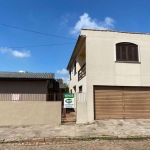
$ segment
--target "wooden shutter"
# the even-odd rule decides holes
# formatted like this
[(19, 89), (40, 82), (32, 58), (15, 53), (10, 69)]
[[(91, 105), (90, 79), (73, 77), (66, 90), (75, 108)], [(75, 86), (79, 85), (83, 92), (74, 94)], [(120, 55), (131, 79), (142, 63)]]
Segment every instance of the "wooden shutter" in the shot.
[(119, 60), (121, 60), (121, 51), (120, 46), (116, 46), (116, 58), (117, 62)]
[(132, 61), (133, 59), (133, 51), (132, 46), (128, 46), (128, 61)]
[(138, 48), (139, 47), (135, 46), (133, 48), (133, 54), (134, 58), (133, 59), (134, 61), (138, 61)]
[(120, 43), (116, 44), (116, 60), (119, 61), (138, 61), (138, 46), (136, 44), (123, 42), (124, 43)]
[(122, 51), (121, 49), (122, 56), (122, 60), (127, 60), (126, 47), (124, 46), (122, 46)]

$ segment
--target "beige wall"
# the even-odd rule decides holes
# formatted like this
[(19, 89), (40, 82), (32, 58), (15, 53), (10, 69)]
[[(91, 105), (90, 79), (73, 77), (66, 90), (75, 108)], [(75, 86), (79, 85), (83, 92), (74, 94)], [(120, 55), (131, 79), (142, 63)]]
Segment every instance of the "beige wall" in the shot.
[[(78, 73), (74, 76), (73, 77), (69, 84), (69, 89), (71, 90), (72, 88), (72, 92), (75, 93), (79, 93), (79, 87), (82, 86), (83, 93), (86, 93), (86, 76), (83, 78), (78, 82)], [(76, 110), (76, 105), (77, 101), (76, 94), (75, 95), (75, 99), (74, 97), (75, 103), (74, 101), (75, 105), (75, 112)], [(76, 92), (75, 92), (73, 87), (76, 86)]]
[(19, 94), (19, 100), (22, 101), (46, 101), (47, 86), (47, 82), (43, 80), (44, 81), (28, 80), (14, 80), (0, 80), (0, 100), (3, 101), (8, 100), (6, 101), (11, 101), (13, 98), (13, 94)]
[[(150, 86), (150, 66), (149, 68), (150, 60), (150, 35), (142, 34), (137, 34), (123, 33), (104, 31), (98, 31), (82, 30), (81, 33), (82, 35), (86, 35), (86, 75), (87, 101), (88, 121), (91, 122), (94, 120), (94, 113), (93, 92), (93, 86), (95, 85), (99, 85), (132, 86)], [(139, 54), (140, 62), (138, 63), (122, 63), (116, 62), (115, 48), (115, 44), (121, 42), (131, 42), (137, 44), (139, 49)]]
[(40, 81), (32, 80), (20, 80), (22, 81), (18, 80), (0, 80), (0, 93), (23, 93), (27, 94), (25, 93), (40, 94), (46, 94), (47, 90), (47, 86), (46, 81), (42, 80), (41, 81), (39, 80)]
[(61, 122), (61, 102), (47, 102), (35, 101), (33, 102), (29, 101), (25, 102), (25, 101), (20, 102), (16, 101), (0, 101), (0, 125), (38, 125), (42, 124), (47, 125), (59, 125)]
[(86, 123), (87, 121), (87, 102), (85, 101), (77, 101), (77, 106), (76, 110), (77, 108), (76, 115), (76, 123), (78, 124), (82, 123)]
[[(78, 81), (78, 72), (85, 63), (86, 61), (86, 54), (85, 47), (85, 43), (83, 43), (78, 54), (76, 58), (76, 70), (77, 72), (75, 76), (74, 73), (74, 64), (72, 64), (71, 71), (72, 69), (71, 74), (71, 80), (69, 82), (69, 90), (73, 89), (72, 90), (73, 93), (78, 93), (79, 91), (79, 86), (82, 86), (83, 93), (87, 92), (86, 91), (86, 78), (85, 76), (82, 80)], [(72, 87), (76, 86), (76, 91), (74, 91), (74, 88)]]

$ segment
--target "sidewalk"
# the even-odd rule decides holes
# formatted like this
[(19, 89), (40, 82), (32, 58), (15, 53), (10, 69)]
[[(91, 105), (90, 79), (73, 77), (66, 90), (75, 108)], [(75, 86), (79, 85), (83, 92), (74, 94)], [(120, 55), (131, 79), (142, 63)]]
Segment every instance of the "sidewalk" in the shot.
[(81, 124), (64, 124), (57, 126), (42, 125), (30, 126), (0, 126), (0, 142), (30, 141), (31, 140), (39, 141), (43, 141), (61, 139), (82, 139), (103, 138), (101, 137), (110, 138), (135, 138), (150, 137), (150, 119), (140, 119), (134, 120), (130, 119), (126, 120), (117, 120), (111, 119), (113, 120), (105, 120), (95, 121), (95, 123), (91, 124), (85, 124), (87, 125)]

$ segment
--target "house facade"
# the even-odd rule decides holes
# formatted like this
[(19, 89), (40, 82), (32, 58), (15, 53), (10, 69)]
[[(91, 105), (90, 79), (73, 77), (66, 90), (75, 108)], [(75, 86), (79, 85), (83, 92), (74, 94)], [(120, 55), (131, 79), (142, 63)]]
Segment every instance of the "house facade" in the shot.
[[(54, 101), (54, 94), (62, 94), (63, 92), (63, 84), (62, 79), (55, 79), (54, 74), (55, 73), (28, 73), (10, 72), (0, 72), (0, 100), (3, 101), (17, 100), (20, 101)], [(56, 97), (55, 100), (57, 100)]]
[(62, 98), (60, 96), (63, 92), (63, 84), (62, 79), (57, 79), (55, 78), (54, 73), (32, 73), (28, 72), (23, 73), (15, 72), (0, 72), (0, 121), (1, 119), (0, 125), (44, 125), (58, 125), (61, 123), (62, 103)]
[(87, 100), (86, 109), (86, 122), (91, 122), (95, 120), (103, 119), (134, 118), (150, 118), (150, 55), (150, 35), (142, 33), (133, 33), (112, 31), (102, 30), (98, 30), (82, 29), (71, 57), (69, 62), (67, 68), (70, 72), (70, 92), (77, 93), (86, 93), (86, 102)]

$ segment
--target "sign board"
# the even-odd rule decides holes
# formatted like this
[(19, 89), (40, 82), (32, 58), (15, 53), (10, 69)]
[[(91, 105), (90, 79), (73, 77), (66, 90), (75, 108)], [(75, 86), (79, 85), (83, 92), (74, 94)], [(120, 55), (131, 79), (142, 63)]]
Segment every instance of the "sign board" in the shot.
[(64, 108), (74, 108), (74, 94), (64, 94)]
[(15, 101), (19, 100), (20, 94), (12, 94), (12, 100)]

